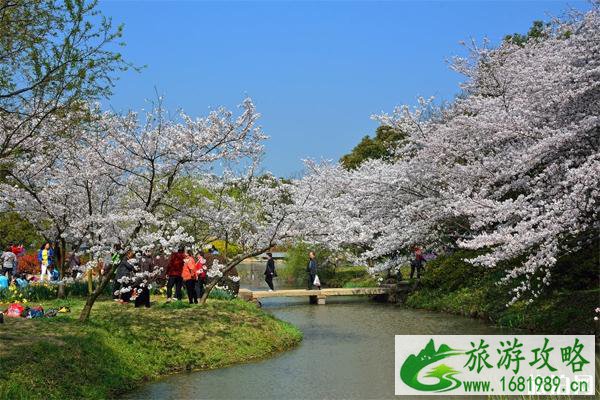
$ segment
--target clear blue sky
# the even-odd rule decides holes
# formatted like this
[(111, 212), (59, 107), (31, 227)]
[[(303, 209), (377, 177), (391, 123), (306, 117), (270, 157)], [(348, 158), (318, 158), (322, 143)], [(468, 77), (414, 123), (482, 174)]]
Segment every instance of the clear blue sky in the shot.
[(448, 100), (456, 94), (462, 77), (449, 69), (447, 61), (451, 56), (465, 53), (459, 41), (487, 36), (496, 43), (507, 33), (526, 32), (532, 21), (562, 14), (569, 6), (584, 10), (589, 4), (581, 1), (482, 1), (308, 2), (274, 1), (270, 2), (130, 1), (101, 0), (100, 8), (116, 22), (125, 24), (124, 39), (127, 45), (122, 52), (126, 59), (138, 65), (148, 65), (141, 73), (125, 73), (117, 83), (115, 94), (106, 105), (121, 111), (144, 108), (144, 100), (154, 98), (154, 86), (166, 97), (166, 106), (173, 110), (180, 107), (191, 115), (203, 115), (216, 106), (235, 107), (246, 96), (252, 97), (262, 117), (259, 123), (270, 137), (266, 145), (265, 168), (281, 176), (289, 176), (302, 170), (302, 158), (329, 159), (336, 160), (351, 149), (364, 135), (373, 133), (378, 124), (370, 120), (370, 114), (391, 111), (396, 104), (413, 103), (418, 96), (433, 96)]

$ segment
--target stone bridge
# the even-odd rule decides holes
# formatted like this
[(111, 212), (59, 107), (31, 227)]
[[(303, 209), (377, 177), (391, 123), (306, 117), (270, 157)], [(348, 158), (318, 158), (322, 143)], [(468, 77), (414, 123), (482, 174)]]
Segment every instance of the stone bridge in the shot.
[(397, 284), (392, 284), (382, 285), (378, 287), (354, 288), (324, 288), (320, 290), (294, 289), (286, 289), (273, 291), (259, 290), (239, 289), (238, 297), (248, 301), (258, 302), (262, 299), (266, 298), (283, 297), (307, 297), (311, 303), (323, 305), (326, 304), (326, 298), (332, 296), (370, 296), (377, 300), (382, 301), (396, 302), (401, 295), (409, 292), (412, 288), (408, 281), (402, 281)]

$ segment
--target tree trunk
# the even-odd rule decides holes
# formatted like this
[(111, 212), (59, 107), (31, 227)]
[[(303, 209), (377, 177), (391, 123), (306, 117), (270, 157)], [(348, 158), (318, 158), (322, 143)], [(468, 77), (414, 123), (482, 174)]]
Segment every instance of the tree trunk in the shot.
[(87, 280), (88, 290), (88, 294), (92, 294), (93, 292), (93, 276), (92, 271), (91, 269), (87, 271)]
[[(66, 241), (62, 236), (58, 242), (59, 244), (58, 249), (59, 247), (58, 267), (60, 279), (64, 279), (65, 263)], [(57, 297), (62, 299), (65, 298), (65, 287), (64, 282), (61, 281), (59, 284)]]
[(221, 278), (213, 280), (210, 284), (206, 286), (203, 294), (199, 302), (201, 305), (205, 304), (210, 293), (215, 286), (220, 282), (222, 278)]
[(88, 295), (84, 307), (81, 312), (79, 319), (80, 322), (86, 322), (89, 318), (92, 308), (95, 302), (100, 295), (104, 290), (110, 281), (116, 269), (116, 265), (113, 265), (108, 273), (103, 276), (100, 283), (92, 293)]
[(66, 297), (65, 290), (65, 285), (63, 281), (60, 281), (58, 285), (58, 291), (57, 296), (59, 299), (63, 299)]

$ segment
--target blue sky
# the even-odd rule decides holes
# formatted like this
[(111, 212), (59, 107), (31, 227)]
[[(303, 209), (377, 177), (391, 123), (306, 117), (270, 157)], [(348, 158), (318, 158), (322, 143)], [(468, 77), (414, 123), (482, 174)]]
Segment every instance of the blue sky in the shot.
[(450, 100), (457, 92), (461, 76), (450, 70), (446, 61), (453, 55), (465, 53), (459, 41), (487, 36), (496, 43), (507, 33), (526, 32), (532, 21), (562, 14), (568, 7), (584, 9), (589, 5), (583, 1), (389, 1), (270, 2), (141, 1), (101, 0), (100, 9), (117, 23), (125, 23), (124, 41), (128, 44), (121, 52), (129, 62), (148, 66), (140, 73), (126, 72), (117, 83), (114, 96), (104, 105), (120, 111), (143, 109), (145, 100), (154, 98), (155, 88), (166, 97), (166, 105), (171, 109), (181, 108), (191, 115), (203, 115), (216, 106), (236, 107), (246, 95), (252, 97), (262, 117), (259, 123), (270, 138), (266, 144), (265, 168), (281, 176), (291, 176), (302, 170), (302, 159), (307, 158), (336, 160), (351, 149), (365, 134), (372, 134), (378, 125), (369, 117), (403, 103), (414, 104), (418, 96)]

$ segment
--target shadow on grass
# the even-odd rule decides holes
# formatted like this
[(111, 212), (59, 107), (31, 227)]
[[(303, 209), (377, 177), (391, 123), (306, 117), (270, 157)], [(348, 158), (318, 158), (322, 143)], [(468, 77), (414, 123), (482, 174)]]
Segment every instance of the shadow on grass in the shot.
[(131, 382), (144, 378), (138, 374), (137, 364), (148, 360), (144, 355), (121, 350), (116, 351), (114, 346), (123, 346), (117, 338), (113, 338), (106, 332), (92, 327), (80, 326), (75, 323), (68, 323), (68, 329), (60, 324), (42, 324), (56, 329), (52, 331), (42, 330), (40, 324), (32, 324), (27, 321), (18, 321), (27, 323), (18, 324), (22, 328), (26, 327), (37, 328), (26, 331), (19, 329), (21, 336), (16, 340), (10, 340), (15, 337), (0, 330), (0, 341), (4, 344), (0, 353), (0, 398), (12, 399), (47, 398), (53, 399), (74, 398), (107, 398), (116, 387), (125, 390), (131, 388)]
[(159, 307), (136, 309), (131, 305), (121, 305), (108, 301), (97, 304), (88, 323), (83, 324), (76, 321), (83, 302), (71, 302), (72, 313), (49, 319), (10, 319), (0, 327), (0, 399), (68, 399), (72, 398), (103, 399), (131, 389), (141, 382), (169, 373), (187, 370), (216, 368), (234, 363), (251, 361), (291, 347), (301, 340), (301, 334), (292, 326), (277, 320), (246, 303), (213, 301), (203, 306), (172, 308)]

